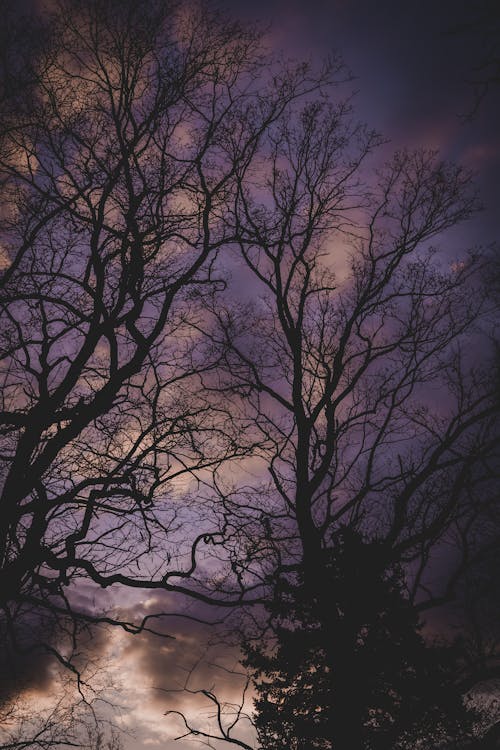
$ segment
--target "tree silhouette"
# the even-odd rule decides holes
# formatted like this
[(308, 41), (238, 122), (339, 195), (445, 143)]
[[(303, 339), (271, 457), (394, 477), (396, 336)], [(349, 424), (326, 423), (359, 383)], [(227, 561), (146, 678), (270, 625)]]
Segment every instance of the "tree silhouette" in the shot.
[[(364, 167), (381, 138), (354, 122), (349, 102), (335, 99), (333, 83), (346, 75), (336, 59), (315, 74), (308, 65), (279, 63), (267, 56), (257, 33), (225, 19), (207, 6), (154, 0), (62, 0), (44, 15), (44, 32), (31, 55), (7, 54), (1, 68), (22, 83), (3, 87), (0, 119), (1, 379), (0, 623), (13, 644), (18, 622), (48, 615), (54, 626), (45, 646), (72, 668), (58, 647), (58, 632), (76, 642), (80, 624), (106, 622), (136, 633), (152, 626), (160, 611), (132, 621), (109, 608), (103, 588), (171, 591), (226, 608), (268, 600), (279, 609), (289, 599), (296, 622), (296, 664), (282, 649), (283, 674), (295, 679), (297, 705), (326, 643), (328, 675), (319, 671), (317, 705), (333, 703), (299, 731), (323, 734), (350, 748), (377, 737), (397, 736), (407, 707), (422, 717), (429, 715), (425, 694), (437, 662), (418, 632), (418, 613), (454, 598), (469, 565), (483, 558), (484, 524), (497, 500), (491, 484), (498, 475), (498, 371), (474, 355), (481, 344), (489, 355), (489, 304), (481, 252), (438, 255), (435, 246), (441, 234), (475, 213), (476, 202), (468, 174), (428, 152), (400, 153), (371, 176)], [(440, 585), (429, 579), (443, 550), (448, 552)], [(252, 458), (255, 480), (227, 468), (229, 460), (244, 471)], [(295, 639), (293, 627), (280, 625), (279, 638)], [(231, 280), (225, 266), (238, 263), (239, 283)]]
[(405, 592), (403, 571), (397, 567), (387, 571), (381, 543), (367, 542), (347, 527), (338, 532), (332, 550), (325, 553), (321, 588), (331, 596), (331, 613), (327, 623), (319, 603), (300, 579), (296, 582), (278, 581), (275, 587), (275, 598), (268, 604), (273, 632), (271, 642), (246, 643), (246, 663), (253, 673), (257, 691), (255, 722), (261, 747), (271, 750), (282, 748), (392, 748), (413, 747), (417, 741), (452, 739), (464, 746), (470, 738), (473, 714), (466, 715), (457, 679), (458, 653), (451, 647), (426, 645), (416, 613)]
[[(275, 583), (297, 575), (304, 593), (297, 602), (297, 641), (285, 641), (275, 663), (263, 661), (262, 671), (277, 669), (277, 691), (293, 675), (296, 687), (283, 703), (288, 717), (299, 709), (304, 723), (285, 730), (287, 741), (311, 742), (315, 723), (331, 722), (326, 734), (336, 749), (362, 747), (368, 712), (382, 694), (382, 680), (370, 689), (384, 658), (395, 659), (387, 675), (385, 716), (397, 735), (406, 705), (425, 704), (432, 673), (441, 686), (435, 651), (427, 651), (417, 629), (418, 614), (455, 599), (464, 571), (483, 554), (483, 520), (493, 515), (497, 500), (494, 482), (498, 475), (498, 382), (488, 320), (492, 307), (481, 281), (483, 261), (479, 252), (440, 258), (435, 246), (441, 234), (472, 214), (476, 206), (468, 175), (429, 152), (399, 153), (371, 179), (361, 170), (378, 138), (353, 122), (348, 104), (317, 101), (302, 108), (294, 120), (280, 120), (269, 134), (260, 170), (241, 179), (234, 218), (242, 260), (257, 293), (243, 311), (228, 302), (213, 309), (218, 331), (205, 331), (223, 358), (217, 387), (232, 398), (262, 438), (262, 474), (254, 486), (220, 483), (221, 501), (240, 529), (241, 547), (233, 561), (242, 581), (250, 584), (257, 576)], [(377, 548), (380, 558), (373, 578), (368, 564), (361, 567), (390, 616), (387, 635), (371, 621), (381, 613), (375, 606), (368, 618), (370, 647), (358, 654), (355, 644), (360, 625), (353, 605), (352, 620), (341, 615), (346, 593), (339, 580), (329, 584), (328, 560), (333, 560), (343, 526), (367, 544), (359, 547), (360, 563)], [(307, 711), (306, 693), (312, 689), (314, 671), (323, 656), (311, 655), (300, 627), (307, 622), (312, 606), (327, 664), (338, 688), (330, 688), (331, 712)], [(276, 705), (269, 707), (263, 698), (258, 704), (258, 723), (265, 746), (279, 730)], [(349, 569), (339, 566), (361, 605), (370, 590)], [(429, 664), (412, 684), (409, 674), (420, 657)], [(391, 644), (399, 630), (410, 663)], [(470, 355), (481, 346), (486, 364)], [(392, 576), (404, 570), (404, 587)], [(435, 563), (444, 554), (446, 565)]]
[[(231, 197), (271, 123), (295, 100), (319, 88), (330, 72), (314, 77), (306, 66), (290, 67), (264, 83), (260, 77), (267, 63), (257, 35), (207, 9), (154, 1), (86, 3), (68, 0), (45, 10), (39, 46), (19, 67), (26, 85), (21, 93), (11, 80), (5, 91), (1, 120), (0, 180), (3, 186), (0, 226), (3, 271), (1, 299), (1, 440), (0, 603), (8, 623), (20, 606), (45, 608), (57, 618), (76, 615), (85, 621), (114, 621), (135, 633), (149, 622), (128, 623), (94, 607), (77, 606), (75, 592), (84, 580), (96, 591), (109, 586), (187, 590), (202, 556), (219, 532), (206, 499), (194, 510), (196, 497), (188, 495), (189, 481), (228, 459), (247, 454), (254, 440), (237, 440), (228, 405), (200, 390), (199, 375), (216, 367), (216, 360), (197, 357), (197, 327), (206, 297), (223, 284), (214, 267), (217, 252), (235, 237), (227, 218)], [(214, 592), (202, 589), (201, 578), (192, 584), (192, 595), (208, 601)], [(14, 49), (4, 68), (11, 76), (19, 60)], [(241, 598), (238, 586), (225, 594)]]

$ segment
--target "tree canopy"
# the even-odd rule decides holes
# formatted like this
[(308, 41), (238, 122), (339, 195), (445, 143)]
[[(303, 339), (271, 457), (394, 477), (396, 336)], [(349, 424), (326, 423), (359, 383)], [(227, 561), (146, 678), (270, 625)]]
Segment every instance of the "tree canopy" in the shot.
[[(496, 308), (485, 282), (489, 257), (479, 248), (439, 248), (440, 239), (479, 210), (470, 173), (428, 150), (400, 151), (376, 169), (370, 161), (383, 139), (355, 119), (350, 94), (341, 94), (350, 77), (337, 57), (318, 67), (272, 57), (258, 31), (229, 20), (209, 5), (155, 0), (63, 0), (44, 10), (28, 51), (13, 20), (3, 56), (0, 125), (1, 381), (0, 623), (10, 648), (20, 648), (29, 622), (50, 622), (38, 644), (75, 672), (74, 647), (83, 628), (105, 623), (132, 632), (166, 632), (160, 611), (137, 617), (109, 608), (102, 592), (172, 592), (219, 611), (243, 610), (239, 623), (257, 690), (256, 727), (263, 748), (293, 747), (374, 748), (416, 741), (420, 734), (469, 732), (459, 715), (464, 665), (452, 647), (431, 645), (422, 627), (423, 612), (458, 599), (498, 543), (498, 360), (491, 322)], [(270, 628), (274, 638), (255, 648), (251, 637)]]

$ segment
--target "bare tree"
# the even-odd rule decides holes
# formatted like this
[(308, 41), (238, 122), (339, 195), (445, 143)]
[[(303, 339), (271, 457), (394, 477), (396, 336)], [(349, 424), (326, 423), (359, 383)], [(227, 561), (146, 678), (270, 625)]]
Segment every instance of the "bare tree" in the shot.
[[(362, 747), (362, 731), (374, 719), (358, 693), (364, 676), (356, 665), (358, 645), (366, 638), (367, 612), (348, 622), (340, 592), (326, 573), (327, 561), (345, 527), (376, 546), (380, 575), (395, 565), (405, 566), (408, 602), (419, 612), (453, 598), (463, 570), (480, 554), (481, 536), (477, 530), (497, 499), (492, 486), (498, 464), (498, 399), (496, 371), (472, 353), (489, 340), (480, 336), (481, 321), (487, 319), (489, 304), (480, 283), (481, 258), (476, 253), (441, 257), (433, 245), (440, 234), (470, 216), (476, 206), (468, 175), (461, 169), (441, 162), (433, 152), (400, 153), (368, 183), (361, 168), (376, 139), (351, 123), (346, 105), (308, 104), (294, 121), (282, 120), (271, 132), (260, 170), (240, 180), (235, 219), (241, 254), (260, 296), (244, 310), (217, 306), (218, 335), (211, 334), (212, 345), (224, 353), (226, 375), (220, 374), (217, 386), (241, 404), (266, 447), (270, 484), (244, 493), (226, 485), (220, 495), (241, 529), (248, 557), (234, 560), (243, 581), (251, 579), (260, 560), (274, 580), (299, 574), (324, 636), (322, 663), (337, 687), (331, 736), (336, 747)], [(455, 552), (447, 552), (438, 583), (434, 561), (453, 542)]]
[[(235, 236), (227, 217), (232, 197), (268, 127), (298, 98), (318, 89), (332, 71), (313, 76), (305, 65), (264, 76), (267, 62), (257, 34), (228, 21), (205, 7), (163, 2), (75, 2), (59, 2), (52, 13), (46, 10), (47, 37), (29, 63), (35, 96), (24, 98), (7, 96), (1, 123), (0, 175), (3, 186), (0, 234), (3, 262), (1, 313), (2, 380), (1, 603), (7, 623), (22, 606), (47, 608), (56, 615), (75, 612), (73, 588), (83, 580), (100, 588), (117, 585), (187, 591), (203, 549), (216, 539), (209, 508), (201, 518), (189, 497), (189, 482), (229, 458), (246, 454), (252, 441), (237, 441), (227, 406), (200, 393), (199, 375), (214, 368), (216, 360), (202, 361), (196, 352), (203, 298), (223, 283), (213, 269), (217, 252)], [(79, 606), (79, 617), (90, 621), (100, 619), (97, 611)], [(193, 584), (191, 594), (205, 600), (211, 598)], [(119, 623), (132, 631), (147, 625), (142, 623)]]
[[(351, 122), (349, 104), (330, 105), (322, 94), (340, 68), (335, 61), (316, 75), (305, 65), (273, 67), (255, 32), (242, 29), (201, 4), (63, 0), (46, 17), (47, 35), (22, 70), (30, 98), (6, 89), (0, 124), (0, 236), (3, 272), (0, 304), (2, 369), (1, 439), (0, 602), (7, 634), (14, 644), (17, 622), (47, 611), (75, 643), (79, 623), (110, 622), (135, 633), (150, 626), (150, 615), (134, 623), (77, 599), (85, 584), (90, 597), (109, 586), (173, 591), (225, 607), (262, 599), (265, 583), (301, 574), (329, 640), (326, 661), (341, 686), (336, 734), (339, 743), (363, 723), (352, 666), (353, 647), (364, 623), (344, 628), (342, 612), (331, 607), (331, 591), (323, 586), (326, 558), (343, 526), (380, 546), (381, 572), (405, 566), (409, 602), (421, 610), (452, 598), (463, 571), (482, 550), (481, 524), (491, 505), (497, 446), (495, 372), (474, 361), (487, 302), (479, 282), (481, 258), (471, 254), (440, 265), (431, 243), (474, 211), (468, 176), (429, 153), (400, 154), (368, 185), (361, 168), (379, 138)], [(253, 289), (262, 293), (247, 309), (232, 309), (219, 255), (238, 245)], [(233, 487), (222, 466), (257, 453), (271, 480)], [(457, 549), (440, 589), (429, 581), (433, 560), (451, 540)], [(45, 645), (71, 668), (54, 635)]]

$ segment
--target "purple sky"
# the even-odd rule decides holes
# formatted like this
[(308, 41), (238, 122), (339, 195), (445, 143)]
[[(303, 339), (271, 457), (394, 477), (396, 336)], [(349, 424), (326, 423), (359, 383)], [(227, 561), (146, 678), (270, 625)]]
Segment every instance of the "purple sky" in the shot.
[(427, 147), (439, 150), (445, 158), (462, 163), (478, 173), (477, 180), (486, 210), (479, 218), (470, 234), (488, 243), (498, 237), (499, 222), (497, 208), (500, 192), (500, 84), (492, 88), (473, 119), (464, 117), (474, 108), (474, 90), (470, 81), (479, 75), (477, 69), (491, 43), (500, 44), (500, 11), (494, 12), (494, 3), (486, 1), (476, 3), (448, 0), (421, 0), (417, 3), (384, 0), (377, 3), (365, 0), (255, 0), (251, 3), (237, 0), (226, 5), (241, 17), (271, 23), (275, 44), (298, 56), (320, 57), (338, 50), (354, 75), (353, 87), (357, 92), (355, 111), (359, 117), (389, 140), (388, 150), (405, 147)]
[[(253, 0), (227, 0), (225, 7), (243, 19), (272, 24), (270, 36), (277, 49), (282, 48), (290, 55), (315, 58), (339, 51), (355, 77), (352, 87), (358, 91), (355, 103), (356, 115), (389, 139), (386, 152), (407, 146), (438, 148), (444, 157), (462, 163), (477, 173), (477, 183), (485, 209), (482, 214), (450, 237), (463, 247), (477, 242), (492, 243), (500, 236), (500, 217), (498, 209), (500, 194), (500, 85), (490, 91), (473, 118), (463, 117), (474, 108), (474, 90), (468, 80), (473, 78), (488, 43), (484, 29), (473, 27), (481, 12), (494, 4), (440, 0), (412, 2), (396, 0)], [(182, 676), (185, 662), (196, 658), (199, 641), (197, 627), (186, 628), (180, 624), (177, 656), (170, 641), (159, 649), (157, 639), (145, 638), (126, 643), (118, 634), (109, 648), (120, 657), (124, 675), (134, 683), (134, 690), (125, 692), (119, 700), (123, 705), (126, 723), (137, 731), (137, 737), (128, 741), (127, 750), (144, 750), (154, 746), (180, 749), (195, 746), (188, 743), (165, 743), (160, 733), (163, 727), (172, 735), (163, 716), (167, 702), (150, 692), (148, 686), (157, 683), (168, 670)], [(499, 19), (491, 16), (490, 29), (496, 24), (497, 39)], [(145, 595), (142, 606), (150, 606)]]
[[(476, 242), (488, 244), (500, 236), (500, 219), (497, 207), (500, 194), (500, 136), (499, 119), (500, 87), (493, 89), (473, 118), (463, 117), (474, 108), (474, 89), (468, 81), (474, 74), (473, 68), (480, 63), (484, 44), (482, 32), (469, 30), (462, 33), (450, 33), (458, 26), (470, 24), (475, 18), (471, 3), (429, 0), (413, 3), (392, 0), (376, 3), (370, 0), (269, 0), (236, 0), (225, 5), (228, 9), (242, 18), (271, 24), (270, 36), (277, 49), (284, 49), (289, 55), (316, 58), (339, 51), (355, 77), (352, 87), (358, 92), (354, 103), (357, 116), (390, 140), (385, 149), (388, 156), (394, 149), (425, 147), (438, 149), (444, 157), (462, 163), (477, 173), (477, 183), (485, 209), (479, 216), (450, 235), (447, 242), (458, 243), (457, 252)], [(194, 661), (197, 649), (196, 627), (179, 646), (178, 659), (168, 652), (153, 658), (146, 641), (128, 646), (127, 656), (147, 681), (165, 682), (163, 664), (179, 664), (191, 656)], [(144, 750), (159, 739), (160, 715), (167, 706), (156, 691), (144, 714), (144, 725), (138, 728), (137, 739), (130, 744), (130, 750)], [(196, 746), (186, 741), (163, 745), (164, 749)], [(211, 679), (223, 689), (224, 676), (212, 674)], [(241, 685), (235, 677), (233, 698), (237, 697)], [(149, 739), (147, 726), (156, 710), (158, 716), (150, 728)], [(140, 718), (137, 708), (130, 707), (133, 717)], [(227, 695), (231, 696), (231, 684), (226, 684)], [(207, 679), (206, 668), (201, 667), (201, 674)], [(446, 248), (453, 255), (455, 247)]]

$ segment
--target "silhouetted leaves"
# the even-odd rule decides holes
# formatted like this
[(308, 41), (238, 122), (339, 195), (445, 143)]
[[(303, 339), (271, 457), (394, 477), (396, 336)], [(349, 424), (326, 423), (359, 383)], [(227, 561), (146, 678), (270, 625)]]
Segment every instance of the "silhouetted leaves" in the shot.
[(246, 642), (246, 661), (256, 678), (257, 695), (255, 721), (261, 746), (266, 750), (290, 748), (339, 748), (360, 747), (372, 749), (414, 747), (421, 741), (444, 747), (450, 738), (466, 742), (474, 716), (466, 714), (456, 679), (459, 651), (451, 646), (428, 645), (423, 638), (417, 615), (405, 591), (403, 574), (399, 565), (387, 566), (384, 547), (380, 542), (365, 542), (359, 534), (344, 528), (336, 534), (334, 547), (324, 552), (324, 566), (314, 587), (304, 585), (303, 574), (299, 573), (295, 584), (283, 578), (276, 583), (274, 599), (268, 604), (274, 637), (263, 645)]

